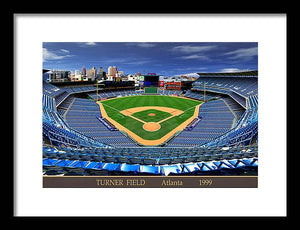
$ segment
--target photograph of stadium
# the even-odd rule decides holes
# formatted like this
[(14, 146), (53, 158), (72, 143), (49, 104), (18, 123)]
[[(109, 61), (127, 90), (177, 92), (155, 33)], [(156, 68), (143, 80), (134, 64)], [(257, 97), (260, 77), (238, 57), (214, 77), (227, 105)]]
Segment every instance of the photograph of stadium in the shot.
[(43, 118), (43, 177), (82, 177), (147, 176), (169, 178), (173, 176), (182, 177), (209, 176), (258, 176), (258, 43), (253, 42), (43, 42)]

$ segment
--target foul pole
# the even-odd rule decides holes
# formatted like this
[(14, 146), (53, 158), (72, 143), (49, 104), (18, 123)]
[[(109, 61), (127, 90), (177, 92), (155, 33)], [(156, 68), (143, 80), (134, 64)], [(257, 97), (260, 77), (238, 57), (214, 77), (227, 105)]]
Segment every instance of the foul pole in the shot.
[(204, 82), (204, 103), (205, 101), (205, 80)]
[(97, 81), (97, 102), (98, 100), (98, 79)]

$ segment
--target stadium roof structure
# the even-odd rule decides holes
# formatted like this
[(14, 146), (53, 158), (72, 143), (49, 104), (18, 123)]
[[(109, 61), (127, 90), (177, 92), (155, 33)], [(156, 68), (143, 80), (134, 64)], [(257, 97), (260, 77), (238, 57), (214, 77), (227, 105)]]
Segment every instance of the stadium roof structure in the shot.
[(201, 76), (210, 77), (208, 76), (215, 77), (221, 77), (225, 76), (230, 77), (257, 77), (258, 75), (258, 70), (254, 70), (250, 71), (236, 72), (232, 72), (224, 73), (226, 72), (216, 73), (197, 73), (201, 78)]
[(51, 70), (45, 69), (43, 69), (43, 74), (49, 72)]
[(163, 76), (161, 75), (155, 74), (157, 75), (151, 74), (142, 74), (140, 76), (148, 77), (152, 77)]

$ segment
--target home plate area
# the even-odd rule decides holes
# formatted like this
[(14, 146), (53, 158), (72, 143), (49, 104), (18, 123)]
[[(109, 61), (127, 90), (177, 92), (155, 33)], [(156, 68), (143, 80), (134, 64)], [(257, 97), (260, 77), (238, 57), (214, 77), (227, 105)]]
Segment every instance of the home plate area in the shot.
[(147, 131), (152, 132), (159, 130), (161, 127), (159, 123), (153, 122), (147, 122), (149, 123), (145, 123), (143, 126), (143, 129)]

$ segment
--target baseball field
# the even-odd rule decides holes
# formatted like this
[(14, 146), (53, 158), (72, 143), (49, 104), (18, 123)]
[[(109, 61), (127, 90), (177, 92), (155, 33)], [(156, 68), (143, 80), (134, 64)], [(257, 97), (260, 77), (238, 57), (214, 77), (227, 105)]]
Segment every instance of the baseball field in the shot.
[(143, 95), (137, 96), (123, 97), (105, 100), (98, 103), (100, 107), (102, 116), (119, 129), (125, 132), (142, 145), (159, 145), (171, 137), (177, 132), (182, 130), (198, 116), (200, 101), (180, 97), (155, 95)]

